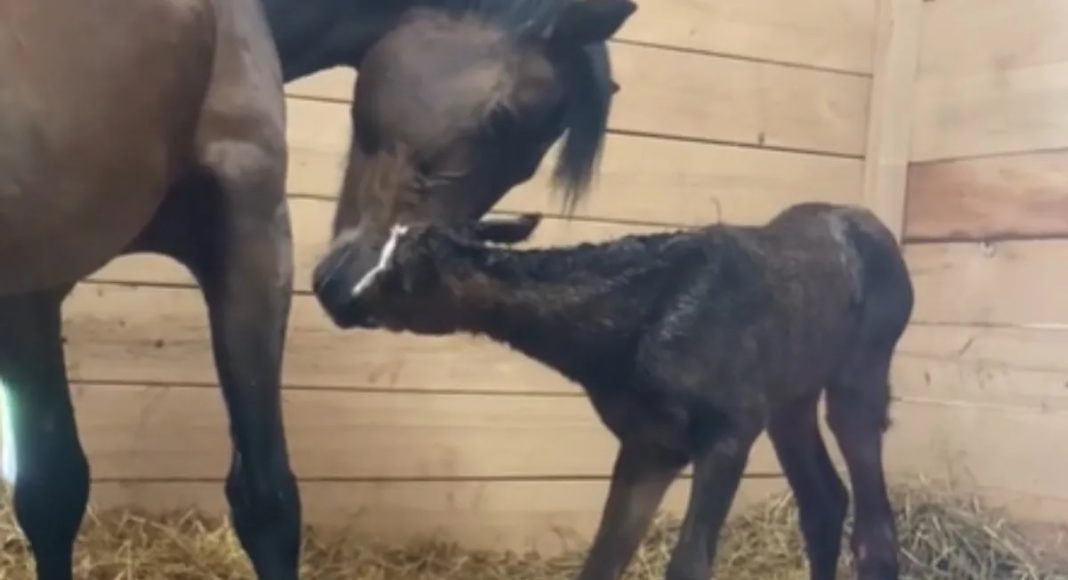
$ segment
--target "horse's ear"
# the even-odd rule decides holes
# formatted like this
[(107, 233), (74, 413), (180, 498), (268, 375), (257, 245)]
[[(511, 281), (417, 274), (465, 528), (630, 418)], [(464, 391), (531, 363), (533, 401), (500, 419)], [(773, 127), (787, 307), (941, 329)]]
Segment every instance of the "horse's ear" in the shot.
[(630, 0), (575, 0), (559, 16), (549, 41), (556, 47), (565, 48), (579, 48), (587, 45), (606, 41), (616, 33), (624, 23), (638, 8), (637, 4)]

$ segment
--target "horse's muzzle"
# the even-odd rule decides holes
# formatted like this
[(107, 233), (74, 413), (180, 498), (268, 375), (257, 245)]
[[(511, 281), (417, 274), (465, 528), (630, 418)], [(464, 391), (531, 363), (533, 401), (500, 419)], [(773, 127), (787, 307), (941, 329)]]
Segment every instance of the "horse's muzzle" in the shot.
[(369, 256), (362, 260), (359, 255), (364, 254), (356, 244), (336, 245), (316, 267), (313, 273), (312, 288), (320, 304), (335, 325), (343, 329), (358, 328), (377, 328), (378, 326), (364, 301), (353, 292), (357, 282), (374, 267), (374, 262)]

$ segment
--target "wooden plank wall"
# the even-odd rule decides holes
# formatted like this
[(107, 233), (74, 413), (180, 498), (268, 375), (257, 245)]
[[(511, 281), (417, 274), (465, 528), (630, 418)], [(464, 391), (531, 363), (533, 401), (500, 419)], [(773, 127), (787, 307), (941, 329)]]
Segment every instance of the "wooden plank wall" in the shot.
[(900, 406), (894, 411), (899, 420), (888, 440), (892, 450), (921, 437), (946, 450), (948, 468), (1029, 516), (1063, 519), (1068, 516), (1068, 461), (1063, 451), (1068, 438), (1068, 122), (1068, 5), (1063, 0), (936, 0), (923, 3), (919, 30), (920, 46), (912, 104), (911, 145), (904, 238), (918, 297), (913, 323), (896, 362), (894, 386), (899, 394), (924, 401), (923, 425)]
[[(576, 387), (508, 350), (474, 338), (422, 338), (358, 331), (342, 334), (334, 329), (308, 291), (310, 271), (326, 242), (348, 138), (348, 106), (354, 77), (345, 71), (330, 71), (292, 84), (289, 90), (290, 192), (298, 268), (285, 365), (285, 411), (291, 458), (302, 483), (307, 521), (355, 522), (369, 532), (388, 539), (446, 528), (451, 535), (474, 545), (532, 547), (551, 552), (562, 545), (561, 529), (588, 536), (599, 516), (615, 446)], [(573, 220), (562, 220), (544, 173), (506, 198), (499, 212), (540, 211), (548, 215), (533, 244), (558, 244), (714, 221), (760, 223), (785, 206), (805, 199), (861, 203), (871, 77), (874, 2), (869, 0), (648, 0), (610, 47), (620, 85), (598, 189)], [(95, 501), (163, 507), (190, 504), (220, 508), (229, 448), (226, 421), (211, 361), (203, 302), (185, 271), (162, 259), (140, 256), (116, 261), (77, 288), (65, 306), (68, 363), (83, 442), (91, 458)], [(757, 498), (784, 485), (768, 445), (762, 440), (753, 455), (741, 498)], [(679, 482), (667, 504), (681, 507), (688, 482)], [(917, 404), (912, 422), (927, 421), (929, 409)], [(953, 349), (954, 334), (931, 348)]]

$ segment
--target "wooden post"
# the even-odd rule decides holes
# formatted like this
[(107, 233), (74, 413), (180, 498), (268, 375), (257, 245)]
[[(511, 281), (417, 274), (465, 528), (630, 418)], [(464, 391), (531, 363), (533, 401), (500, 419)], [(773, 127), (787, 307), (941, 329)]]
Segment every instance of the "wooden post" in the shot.
[(912, 118), (912, 103), (917, 66), (922, 8), (922, 0), (877, 0), (872, 88), (870, 101), (863, 195), (865, 205), (877, 214), (894, 233), (900, 242), (903, 230)]

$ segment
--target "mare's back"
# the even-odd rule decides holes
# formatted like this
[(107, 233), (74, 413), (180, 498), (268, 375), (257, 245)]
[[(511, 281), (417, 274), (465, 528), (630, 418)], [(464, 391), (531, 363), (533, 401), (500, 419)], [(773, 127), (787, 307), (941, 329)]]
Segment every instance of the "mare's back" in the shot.
[[(168, 182), (192, 156), (192, 138), (210, 79), (216, 32), (212, 0), (0, 0), (0, 167), (0, 267), (30, 285), (83, 275), (81, 270), (111, 257), (144, 227), (160, 203)], [(44, 252), (53, 259), (45, 272), (38, 264)]]

